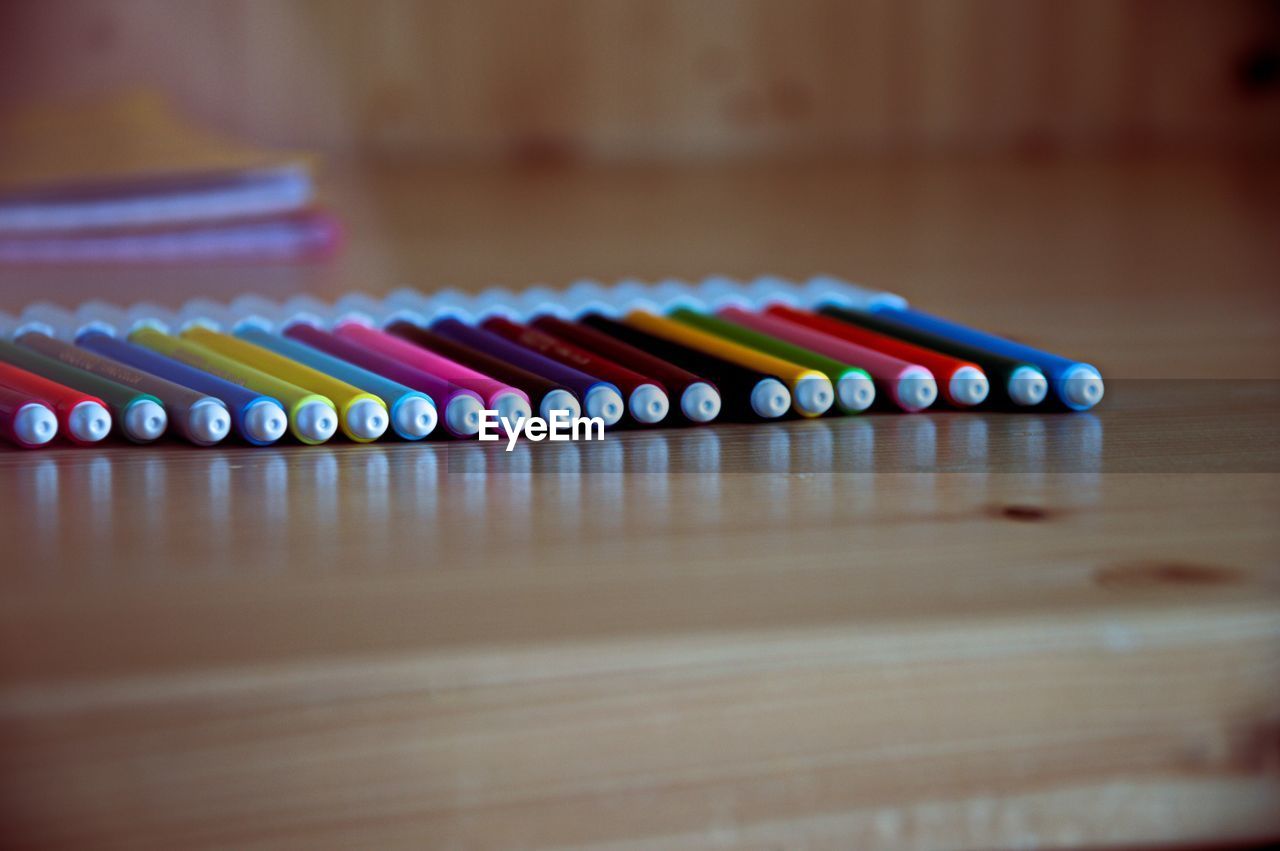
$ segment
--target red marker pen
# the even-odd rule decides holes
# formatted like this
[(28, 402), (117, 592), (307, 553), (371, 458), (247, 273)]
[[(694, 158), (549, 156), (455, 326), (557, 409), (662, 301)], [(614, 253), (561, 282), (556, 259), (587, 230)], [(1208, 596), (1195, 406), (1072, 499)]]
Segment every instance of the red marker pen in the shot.
[(101, 441), (111, 430), (112, 418), (105, 404), (97, 398), (49, 380), (7, 363), (0, 361), (0, 386), (34, 397), (46, 403), (54, 409), (60, 422), (62, 432), (73, 442), (81, 444), (92, 444)]
[(638, 423), (651, 424), (661, 421), (669, 411), (669, 401), (665, 388), (655, 381), (604, 357), (555, 336), (543, 330), (516, 323), (501, 317), (494, 316), (481, 321), (481, 327), (529, 350), (616, 386), (627, 396), (627, 410)]
[(954, 407), (965, 408), (981, 403), (989, 393), (989, 381), (979, 365), (826, 316), (779, 305), (767, 307), (764, 313), (785, 319), (840, 339), (878, 351), (886, 355), (923, 366), (935, 376), (938, 392), (945, 401)]
[(551, 315), (544, 315), (531, 320), (530, 325), (554, 336), (650, 377), (666, 389), (674, 401), (678, 396), (680, 412), (691, 422), (704, 423), (713, 420), (720, 413), (722, 401), (718, 388), (702, 377), (587, 325), (567, 321)]

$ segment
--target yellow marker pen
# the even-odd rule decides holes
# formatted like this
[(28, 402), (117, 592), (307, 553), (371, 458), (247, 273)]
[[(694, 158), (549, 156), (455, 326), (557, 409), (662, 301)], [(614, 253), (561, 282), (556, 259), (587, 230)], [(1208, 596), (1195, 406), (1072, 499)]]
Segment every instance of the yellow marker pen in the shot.
[[(191, 341), (177, 338), (154, 328), (142, 326), (129, 333), (130, 341), (217, 377), (281, 401), (288, 412), (289, 429), (300, 442), (313, 445), (326, 442), (337, 431), (339, 418), (336, 407), (330, 399), (229, 358)], [(272, 432), (281, 433), (283, 428), (271, 427)]]
[(278, 353), (236, 337), (199, 325), (192, 325), (181, 332), (181, 337), (275, 377), (331, 399), (338, 406), (341, 430), (353, 441), (368, 442), (375, 440), (386, 431), (391, 421), (385, 403), (380, 397)]
[(808, 417), (820, 416), (832, 406), (835, 396), (831, 382), (824, 373), (768, 354), (685, 324), (642, 310), (628, 312), (625, 318), (626, 323), (643, 331), (721, 358), (758, 372), (776, 376), (789, 386), (792, 392), (792, 407), (798, 414)]

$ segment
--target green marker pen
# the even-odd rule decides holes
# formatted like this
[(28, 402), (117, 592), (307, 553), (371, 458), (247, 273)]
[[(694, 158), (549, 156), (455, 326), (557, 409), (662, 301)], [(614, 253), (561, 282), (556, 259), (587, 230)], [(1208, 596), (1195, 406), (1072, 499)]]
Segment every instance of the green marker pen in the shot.
[(808, 349), (751, 329), (717, 316), (704, 314), (688, 308), (676, 308), (669, 314), (670, 318), (728, 340), (825, 374), (832, 382), (840, 409), (846, 413), (854, 413), (866, 410), (875, 400), (875, 388), (872, 378), (866, 370), (836, 360)]

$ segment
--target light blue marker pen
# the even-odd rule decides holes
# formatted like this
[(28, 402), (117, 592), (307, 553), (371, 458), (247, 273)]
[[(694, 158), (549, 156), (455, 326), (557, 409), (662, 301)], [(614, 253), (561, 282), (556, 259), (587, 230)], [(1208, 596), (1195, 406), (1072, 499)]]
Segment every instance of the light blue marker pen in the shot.
[(399, 436), (407, 440), (419, 440), (430, 434), (437, 424), (438, 417), (434, 402), (423, 393), (300, 342), (275, 334), (248, 320), (234, 328), (235, 336), (268, 349), (381, 398), (387, 406), (392, 427)]
[(1104, 383), (1099, 371), (1090, 364), (1075, 361), (948, 321), (914, 309), (872, 305), (871, 312), (929, 333), (950, 338), (962, 344), (1032, 364), (1043, 371), (1061, 402), (1072, 410), (1081, 411), (1090, 409), (1102, 399), (1104, 394)]

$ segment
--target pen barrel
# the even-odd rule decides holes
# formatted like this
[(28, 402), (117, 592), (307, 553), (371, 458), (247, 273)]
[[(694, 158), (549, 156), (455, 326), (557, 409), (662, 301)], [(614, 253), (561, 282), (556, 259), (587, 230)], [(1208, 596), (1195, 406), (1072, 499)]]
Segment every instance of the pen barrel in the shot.
[(166, 410), (169, 425), (190, 442), (205, 446), (211, 442), (196, 430), (195, 423), (196, 411), (201, 406), (214, 405), (226, 410), (225, 404), (220, 400), (79, 346), (36, 332), (29, 332), (16, 339), (19, 343), (60, 362), (116, 382), (158, 400)]
[(107, 378), (97, 375), (47, 356), (29, 348), (5, 341), (0, 341), (0, 357), (9, 363), (53, 381), (84, 393), (104, 403), (121, 431), (132, 440), (125, 426), (129, 409), (140, 402), (149, 401), (164, 409), (159, 399)]
[[(539, 329), (515, 323), (500, 317), (491, 317), (481, 323), (481, 327), (523, 347), (598, 379), (610, 382), (624, 392), (628, 396), (643, 385), (656, 382), (613, 361), (576, 346)], [(666, 392), (665, 388), (658, 384), (659, 388)]]
[[(817, 416), (829, 408), (834, 395), (829, 378), (823, 373), (775, 356), (686, 323), (643, 311), (632, 311), (626, 315), (625, 322), (655, 334), (725, 358), (752, 369), (777, 375), (789, 389), (792, 397), (792, 409), (799, 415), (805, 417)], [(825, 407), (818, 401), (825, 398), (827, 403)]]
[(26, 393), (51, 405), (56, 412), (60, 432), (70, 441), (79, 445), (92, 445), (101, 439), (81, 439), (71, 427), (71, 416), (79, 405), (89, 403), (96, 405), (101, 409), (104, 417), (110, 417), (109, 408), (103, 400), (8, 363), (0, 360), (0, 386)]
[(552, 316), (541, 316), (532, 320), (530, 325), (555, 337), (565, 340), (615, 363), (627, 363), (645, 376), (650, 376), (670, 394), (678, 395), (696, 383), (714, 384), (686, 370), (588, 326), (571, 322)]
[(487, 330), (467, 325), (453, 318), (440, 319), (432, 325), (432, 330), (456, 341), (512, 362), (517, 366), (535, 373), (564, 386), (574, 393), (580, 403), (585, 405), (587, 395), (598, 386), (612, 386), (578, 370), (572, 368), (523, 347)]
[[(874, 400), (874, 384), (866, 370), (780, 338), (773, 334), (760, 331), (718, 315), (705, 314), (681, 307), (671, 313), (672, 318), (757, 351), (824, 375), (835, 389), (835, 403), (843, 413), (864, 411)], [(801, 385), (793, 389), (802, 412), (812, 415), (813, 411), (805, 400), (806, 396), (821, 396), (820, 389), (816, 394), (810, 389), (800, 393)], [(846, 400), (845, 388), (850, 391)]]
[(434, 407), (434, 403), (426, 394), (372, 371), (296, 340), (258, 328), (251, 327), (238, 330), (237, 335), (253, 343), (295, 360), (314, 369), (321, 370), (378, 398), (384, 407), (397, 434), (410, 439), (420, 439), (421, 434), (410, 435), (401, 430), (396, 413), (403, 410), (402, 403), (413, 404), (409, 399), (418, 399)]
[(923, 373), (935, 384), (932, 392), (936, 394), (936, 379), (926, 368), (829, 335), (773, 315), (755, 313), (738, 308), (729, 307), (718, 311), (719, 316), (751, 329), (771, 335), (794, 345), (801, 346), (841, 362), (863, 369), (875, 382), (879, 389), (881, 398), (887, 399), (902, 410), (915, 411), (924, 407), (899, 397), (903, 382)]
[(719, 392), (721, 400), (720, 418), (737, 421), (758, 421), (762, 418), (751, 404), (752, 394), (763, 381), (781, 381), (778, 376), (749, 369), (738, 364), (687, 345), (650, 333), (618, 320), (595, 313), (588, 313), (579, 318), (578, 324), (650, 354), (689, 372), (700, 380), (714, 386)]
[(144, 347), (96, 330), (89, 330), (77, 336), (76, 345), (190, 389), (200, 394), (220, 400), (229, 413), (237, 433), (246, 441), (255, 445), (266, 445), (275, 441), (264, 441), (257, 438), (247, 424), (247, 414), (254, 405), (265, 402), (275, 405), (283, 412), (283, 405), (273, 397), (264, 395)]
[(1082, 363), (1071, 359), (945, 319), (915, 309), (878, 306), (871, 311), (875, 314), (929, 332), (952, 337), (960, 342), (989, 350), (1015, 360), (1033, 365), (1042, 370), (1051, 381), (1058, 381), (1073, 367)]
[(426, 350), (392, 334), (357, 323), (342, 323), (335, 330), (336, 334), (366, 347), (387, 357), (398, 360), (443, 380), (455, 387), (470, 390), (477, 393), (487, 407), (495, 409), (499, 397), (504, 393), (515, 392), (528, 403), (529, 399), (525, 391), (510, 386), (496, 379), (434, 352)]
[(225, 356), (304, 389), (310, 393), (328, 399), (339, 413), (340, 428), (349, 438), (358, 442), (368, 442), (371, 438), (361, 436), (350, 427), (349, 414), (354, 406), (362, 402), (372, 402), (386, 410), (381, 399), (354, 386), (275, 352), (225, 333), (199, 326), (193, 326), (184, 330), (181, 336)]
[(311, 439), (298, 426), (297, 413), (309, 403), (320, 401), (336, 413), (336, 405), (329, 399), (185, 339), (175, 337), (145, 326), (130, 333), (130, 340), (180, 361), (185, 364), (225, 380), (279, 400), (286, 412), (289, 423), (289, 431), (301, 442), (312, 445), (324, 442)]
[(445, 397), (451, 390), (448, 384), (439, 378), (353, 341), (307, 324), (295, 324), (285, 328), (283, 333), (287, 337), (313, 347), (332, 356), (337, 357), (422, 393), (439, 409)]
[(531, 406), (540, 407), (547, 395), (554, 391), (572, 392), (562, 385), (535, 373), (504, 361), (489, 354), (404, 320), (398, 320), (389, 324), (386, 329), (387, 333), (423, 349), (436, 353), (500, 382), (504, 385), (520, 391)]
[(303, 326), (292, 326), (285, 332), (297, 339), (311, 341), (328, 352), (343, 357), (402, 383), (428, 396), (436, 408), (440, 424), (452, 436), (467, 436), (465, 432), (457, 430), (449, 419), (450, 404), (462, 397), (473, 398), (482, 409), (485, 401), (476, 391), (458, 386), (444, 378), (388, 356), (341, 335)]
[(921, 365), (933, 374), (937, 383), (939, 395), (948, 405), (960, 408), (970, 407), (973, 403), (956, 397), (952, 392), (953, 378), (963, 370), (970, 370), (980, 375), (985, 375), (977, 364), (930, 349), (830, 316), (775, 304), (765, 310), (766, 315), (777, 316), (839, 339)]
[(1029, 363), (957, 341), (934, 333), (918, 329), (885, 315), (828, 306), (821, 308), (820, 313), (853, 324), (964, 360), (977, 364), (989, 378), (995, 400), (1005, 405), (1018, 405), (1010, 392), (1012, 382), (1016, 380), (1015, 375), (1022, 370), (1031, 369), (1038, 374), (1039, 370)]

